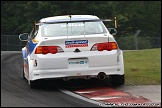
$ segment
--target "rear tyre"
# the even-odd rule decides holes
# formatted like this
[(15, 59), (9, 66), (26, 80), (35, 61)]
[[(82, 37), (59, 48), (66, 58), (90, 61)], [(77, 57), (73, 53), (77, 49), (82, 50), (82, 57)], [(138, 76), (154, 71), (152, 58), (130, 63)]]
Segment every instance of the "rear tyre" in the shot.
[(26, 79), (25, 77), (24, 70), (24, 66), (23, 68), (23, 78)]
[(113, 86), (117, 86), (124, 85), (125, 79), (124, 74), (122, 75), (110, 75), (110, 85)]
[(30, 79), (29, 84), (31, 89), (36, 89), (40, 87), (40, 80), (31, 81)]

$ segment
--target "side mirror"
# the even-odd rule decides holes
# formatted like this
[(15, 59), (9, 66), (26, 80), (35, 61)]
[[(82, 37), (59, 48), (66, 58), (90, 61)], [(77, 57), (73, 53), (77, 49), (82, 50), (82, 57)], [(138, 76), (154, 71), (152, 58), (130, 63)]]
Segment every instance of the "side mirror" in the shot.
[(24, 33), (19, 35), (19, 39), (22, 41), (28, 41), (29, 37), (29, 34), (28, 33)]
[(117, 34), (117, 30), (114, 28), (107, 28), (111, 35), (116, 35)]

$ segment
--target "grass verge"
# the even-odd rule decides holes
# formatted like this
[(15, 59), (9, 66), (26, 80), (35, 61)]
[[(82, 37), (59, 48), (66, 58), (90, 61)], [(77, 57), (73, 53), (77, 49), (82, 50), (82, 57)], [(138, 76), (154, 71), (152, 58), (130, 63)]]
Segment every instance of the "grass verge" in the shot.
[(124, 60), (125, 78), (125, 85), (150, 85), (161, 84), (161, 48), (157, 48), (155, 49), (149, 49), (133, 51), (124, 51), (123, 54)]

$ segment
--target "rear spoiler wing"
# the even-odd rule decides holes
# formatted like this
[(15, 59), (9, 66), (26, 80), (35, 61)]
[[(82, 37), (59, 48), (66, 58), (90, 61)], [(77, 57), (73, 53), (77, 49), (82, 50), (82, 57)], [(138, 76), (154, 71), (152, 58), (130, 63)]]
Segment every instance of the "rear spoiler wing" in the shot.
[(115, 16), (114, 19), (104, 19), (101, 21), (106, 22), (114, 21), (114, 27), (117, 28), (117, 21)]
[[(66, 21), (52, 22), (38, 22), (37, 24), (35, 20), (34, 25), (34, 33), (36, 30), (36, 25), (38, 25), (44, 23), (48, 24), (61, 23), (75, 22), (84, 22), (84, 21), (88, 22), (97, 21), (101, 21), (105, 22), (114, 21), (114, 27), (117, 28), (117, 24), (116, 17), (113, 18), (115, 19), (101, 19), (87, 20), (73, 21), (69, 20), (71, 21)], [(110, 29), (111, 29), (111, 28), (110, 27)]]

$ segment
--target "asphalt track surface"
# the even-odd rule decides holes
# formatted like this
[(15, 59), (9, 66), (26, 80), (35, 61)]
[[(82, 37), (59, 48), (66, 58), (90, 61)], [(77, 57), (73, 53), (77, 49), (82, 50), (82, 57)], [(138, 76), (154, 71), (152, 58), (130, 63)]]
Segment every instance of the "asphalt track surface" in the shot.
[[(74, 89), (83, 89), (91, 86), (92, 87), (100, 87), (105, 86), (101, 82), (93, 80), (88, 81), (82, 80), (74, 80), (66, 82), (65, 82), (58, 80), (54, 80), (44, 81), (42, 87), (38, 89), (30, 89), (30, 88), (27, 81), (23, 79), (22, 74), (22, 56), (20, 51), (1, 51), (1, 107), (99, 107), (99, 103), (92, 101), (87, 100), (84, 97), (78, 98), (79, 96), (74, 93), (73, 94)], [(134, 95), (141, 95), (154, 102), (160, 102), (161, 104), (160, 96), (161, 86), (159, 85), (158, 87), (153, 85), (154, 86), (145, 87), (145, 89), (139, 89), (142, 88), (137, 86), (131, 87), (128, 86), (120, 87), (115, 88), (122, 91), (125, 91)], [(147, 89), (153, 89), (152, 93)], [(68, 94), (68, 91), (65, 90), (70, 90)]]
[[(93, 104), (74, 97), (61, 92), (57, 89), (58, 83), (56, 85), (55, 81), (45, 81), (44, 87), (39, 89), (30, 89), (26, 80), (23, 79), (22, 74), (22, 57), (21, 52), (1, 52), (1, 107), (46, 107), (91, 107), (99, 106), (94, 104)], [(47, 84), (48, 82), (48, 86), (46, 86)], [(51, 83), (53, 84), (49, 84), (49, 83)]]

